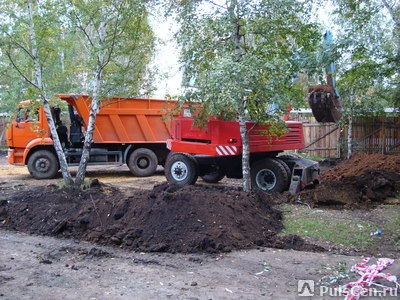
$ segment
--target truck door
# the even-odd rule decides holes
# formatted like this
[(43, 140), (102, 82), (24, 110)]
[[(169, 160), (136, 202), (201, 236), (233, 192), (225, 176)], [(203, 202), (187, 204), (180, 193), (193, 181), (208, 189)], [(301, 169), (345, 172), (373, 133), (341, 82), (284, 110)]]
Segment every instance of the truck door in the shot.
[(28, 108), (19, 108), (18, 112), (16, 117), (12, 123), (12, 147), (17, 148), (25, 148), (29, 142), (38, 137), (42, 137), (44, 132), (45, 132), (41, 126), (40, 117), (41, 113), (38, 111), (32, 114)]

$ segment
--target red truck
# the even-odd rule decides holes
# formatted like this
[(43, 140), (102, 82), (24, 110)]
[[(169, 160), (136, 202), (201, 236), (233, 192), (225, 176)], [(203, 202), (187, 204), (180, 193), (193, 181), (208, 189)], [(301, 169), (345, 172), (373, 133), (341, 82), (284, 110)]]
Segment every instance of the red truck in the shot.
[[(194, 119), (180, 116), (173, 119), (172, 136), (167, 142), (167, 147), (172, 151), (168, 156), (165, 167), (165, 174), (168, 181), (179, 184), (194, 184), (200, 175), (204, 181), (214, 183), (220, 181), (225, 175), (229, 178), (242, 178), (242, 142), (238, 122), (210, 119), (205, 127), (201, 129), (193, 125)], [(318, 181), (319, 175), (319, 167), (317, 162), (292, 155), (280, 155), (283, 151), (300, 149), (304, 148), (303, 129), (302, 122), (286, 121), (286, 127), (288, 131), (285, 135), (279, 138), (271, 139), (264, 132), (268, 130), (268, 126), (263, 126), (250, 122), (246, 123), (249, 134), (250, 158), (250, 174), (253, 189), (281, 192), (288, 189), (293, 195), (307, 184)]]
[[(176, 115), (177, 101), (135, 98), (113, 98), (101, 102), (101, 108), (96, 118), (92, 147), (91, 148), (89, 165), (120, 165), (127, 164), (132, 173), (137, 176), (149, 176), (154, 173), (158, 165), (163, 165), (169, 152), (166, 146), (166, 141), (170, 136), (170, 118), (166, 118), (167, 112)], [(6, 133), (6, 140), (9, 148), (8, 153), (8, 163), (16, 165), (27, 165), (29, 171), (32, 176), (38, 179), (53, 178), (59, 170), (59, 164), (54, 148), (46, 117), (42, 106), (36, 109), (34, 120), (28, 118), (29, 101), (25, 101), (20, 104), (18, 116), (11, 123)], [(67, 103), (68, 111), (68, 122), (61, 122), (61, 111), (55, 107), (53, 114), (61, 142), (62, 142), (67, 161), (70, 166), (78, 165), (82, 154), (83, 138), (83, 133), (88, 123), (91, 98), (86, 95), (61, 94), (56, 96)]]

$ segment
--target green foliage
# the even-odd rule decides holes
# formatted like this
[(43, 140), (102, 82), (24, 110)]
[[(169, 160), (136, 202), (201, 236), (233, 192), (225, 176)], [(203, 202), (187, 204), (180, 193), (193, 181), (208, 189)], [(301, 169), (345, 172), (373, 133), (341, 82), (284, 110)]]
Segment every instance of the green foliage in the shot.
[[(177, 36), (182, 49), (182, 60), (184, 68), (184, 84), (187, 88), (186, 99), (204, 104), (204, 109), (200, 117), (215, 115), (228, 119), (234, 119), (240, 114), (259, 122), (276, 122), (288, 103), (296, 104), (304, 103), (305, 89), (296, 78), (299, 71), (307, 68), (305, 61), (298, 58), (307, 56), (315, 49), (319, 36), (316, 26), (307, 22), (307, 6), (304, 1), (286, 0), (284, 1), (239, 1), (233, 13), (231, 8), (235, 1), (228, 1), (226, 6), (219, 5), (209, 6), (200, 1), (184, 1), (179, 8), (181, 29)], [(276, 110), (265, 113), (273, 103)]]
[[(138, 0), (89, 2), (85, 1), (63, 1), (41, 0), (36, 2), (34, 18), (36, 43), (38, 51), (37, 56), (40, 59), (44, 86), (49, 96), (58, 93), (90, 93), (93, 86), (93, 80), (98, 54), (102, 53), (106, 56), (113, 52), (112, 57), (104, 67), (103, 84), (104, 82), (103, 96), (131, 96), (137, 94), (140, 88), (152, 90), (152, 77), (148, 67), (150, 61), (152, 57), (154, 44), (154, 35), (148, 23), (148, 14), (143, 2)], [(0, 6), (0, 79), (0, 111), (14, 111), (19, 101), (27, 99), (39, 99), (38, 92), (27, 80), (23, 80), (22, 75), (34, 84), (33, 60), (29, 36), (27, 1), (1, 1)], [(95, 36), (96, 28), (101, 21), (108, 22), (106, 38), (100, 46), (94, 49), (76, 27), (87, 22), (87, 32)], [(93, 40), (94, 45), (100, 45)]]
[(334, 2), (336, 6), (335, 14), (337, 23), (341, 24), (339, 31), (337, 45), (337, 51), (341, 53), (341, 58), (338, 62), (338, 86), (347, 112), (359, 115), (372, 115), (381, 113), (385, 107), (400, 107), (398, 96), (400, 85), (399, 63), (400, 43), (398, 32), (400, 24), (396, 23), (395, 17), (400, 18), (399, 4), (392, 1), (385, 1), (391, 3), (393, 9), (392, 13), (384, 6), (382, 0), (367, 1), (342, 0)]
[(140, 88), (153, 89), (151, 85), (152, 79), (148, 70), (148, 66), (152, 57), (154, 45), (154, 35), (148, 23), (148, 14), (145, 6), (142, 1), (135, 0), (119, 1), (105, 1), (95, 1), (97, 2), (74, 1), (72, 6), (68, 5), (66, 10), (74, 28), (78, 28), (75, 34), (82, 45), (80, 49), (84, 50), (85, 58), (82, 62), (81, 71), (76, 73), (77, 78), (88, 77), (85, 88), (92, 92), (94, 83), (91, 79), (98, 75), (99, 66), (102, 72), (101, 78), (102, 82), (101, 98), (112, 95), (129, 96), (136, 94)]
[[(25, 76), (30, 82), (35, 83), (33, 68), (32, 46), (30, 43), (30, 36), (26, 1), (3, 1), (0, 5), (1, 17), (2, 21), (0, 24), (0, 41), (2, 50), (0, 54), (0, 71), (2, 76), (0, 94), (1, 101), (6, 111), (15, 110), (16, 104), (21, 100), (38, 98), (37, 92), (29, 82), (21, 80), (21, 75)], [(59, 73), (58, 63), (56, 63), (58, 55), (56, 46), (58, 41), (57, 35), (60, 25), (55, 13), (56, 9), (54, 1), (40, 1), (40, 9), (35, 9), (36, 12), (33, 17), (33, 21), (35, 24), (35, 31), (36, 41), (39, 51), (37, 55), (41, 60), (43, 64), (43, 69), (48, 70), (43, 75), (43, 82), (46, 82), (46, 86), (50, 87)]]
[(268, 126), (268, 129), (266, 130), (261, 131), (260, 133), (265, 136), (268, 137), (271, 142), (276, 138), (278, 138), (282, 136), (287, 133), (288, 133), (285, 122), (281, 120), (275, 120), (271, 122), (263, 122), (265, 123), (259, 122), (259, 123), (265, 126)]

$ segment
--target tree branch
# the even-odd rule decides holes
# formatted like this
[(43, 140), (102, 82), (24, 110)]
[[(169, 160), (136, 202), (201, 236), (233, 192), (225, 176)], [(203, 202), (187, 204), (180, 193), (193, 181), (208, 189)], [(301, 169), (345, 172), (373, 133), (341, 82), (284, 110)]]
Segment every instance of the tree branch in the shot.
[(219, 4), (218, 4), (211, 0), (206, 0), (205, 2), (211, 3), (211, 4), (220, 8), (226, 9), (227, 8), (223, 6)]
[[(33, 60), (35, 59), (35, 58), (31, 52), (25, 47), (20, 43), (17, 42), (13, 40), (12, 43), (16, 45), (17, 47), (21, 49)], [(9, 37), (11, 36), (7, 34)]]
[(386, 7), (390, 14), (393, 20), (396, 24), (396, 26), (400, 26), (400, 19), (395, 13), (393, 6), (390, 6), (387, 0), (381, 0), (384, 6)]
[(23, 79), (36, 88), (40, 90), (40, 88), (25, 75), (16, 64), (13, 59), (9, 51), (5, 50), (6, 55), (15, 69), (20, 75)]
[(77, 28), (80, 29), (87, 38), (89, 42), (92, 47), (94, 46), (94, 44), (92, 40), (87, 32), (85, 27), (84, 27), (82, 22), (79, 16), (75, 10), (74, 4), (71, 0), (70, 3), (73, 7), (72, 12), (75, 17), (77, 21)]

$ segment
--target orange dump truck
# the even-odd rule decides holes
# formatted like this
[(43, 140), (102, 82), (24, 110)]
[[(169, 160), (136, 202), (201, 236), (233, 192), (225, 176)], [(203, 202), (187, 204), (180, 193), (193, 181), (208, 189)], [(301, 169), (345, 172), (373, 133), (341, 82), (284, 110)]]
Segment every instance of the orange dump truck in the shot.
[[(178, 106), (177, 101), (135, 98), (113, 98), (101, 102), (101, 108), (96, 118), (89, 164), (94, 165), (121, 165), (126, 164), (135, 176), (149, 176), (154, 173), (158, 165), (163, 165), (169, 152), (166, 146), (166, 141), (170, 136), (170, 122), (166, 115), (175, 111)], [(29, 119), (26, 114), (27, 106), (22, 102), (17, 116), (10, 125), (6, 134), (7, 143), (9, 147), (8, 154), (8, 163), (16, 165), (27, 165), (31, 175), (38, 179), (53, 178), (59, 170), (59, 163), (53, 145), (49, 128), (43, 107), (39, 107), (34, 119)], [(57, 128), (58, 134), (64, 150), (68, 164), (72, 166), (79, 164), (82, 152), (83, 140), (83, 134), (88, 123), (91, 98), (85, 95), (58, 94), (57, 97), (67, 102), (68, 108), (68, 122), (62, 122), (62, 112), (56, 106), (52, 111)]]

